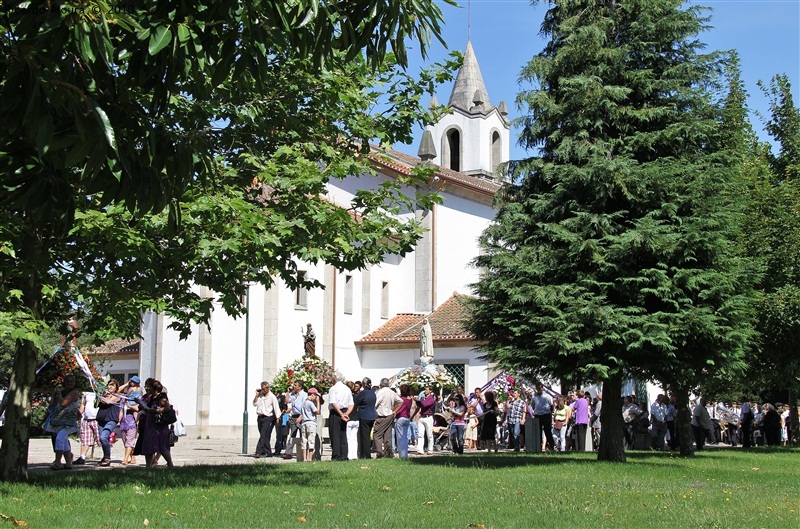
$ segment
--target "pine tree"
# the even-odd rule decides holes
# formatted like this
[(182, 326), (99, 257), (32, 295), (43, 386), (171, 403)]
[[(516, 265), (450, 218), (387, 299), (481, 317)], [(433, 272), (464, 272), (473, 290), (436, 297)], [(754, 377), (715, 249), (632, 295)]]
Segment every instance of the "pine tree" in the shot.
[(696, 39), (707, 23), (700, 9), (676, 0), (553, 0), (541, 29), (550, 42), (524, 69), (521, 80), (535, 86), (519, 95), (518, 103), (530, 111), (521, 121), (523, 146), (540, 149), (540, 155), (510, 165), (513, 184), (506, 188), (497, 218), (482, 237), (483, 253), (475, 263), (486, 271), (477, 284), (472, 329), (492, 361), (548, 377), (567, 372), (604, 382), (603, 431), (598, 459), (624, 462), (621, 408), (622, 370), (649, 377), (666, 372), (668, 366), (739, 351), (747, 341), (738, 330), (744, 320), (741, 274), (728, 233), (736, 224), (729, 202), (730, 177), (718, 152), (723, 105), (714, 98), (725, 54), (701, 54), (702, 44)]

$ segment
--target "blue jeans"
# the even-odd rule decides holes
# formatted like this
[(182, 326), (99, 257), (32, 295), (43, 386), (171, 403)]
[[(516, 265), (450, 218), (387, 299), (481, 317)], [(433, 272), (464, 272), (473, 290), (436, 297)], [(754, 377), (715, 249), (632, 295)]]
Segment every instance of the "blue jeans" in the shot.
[(115, 429), (118, 424), (114, 421), (109, 421), (100, 427), (99, 436), (101, 445), (103, 452), (103, 459), (110, 461), (111, 457), (111, 444), (109, 440), (109, 436)]
[(418, 424), (414, 421), (410, 421), (409, 426), (409, 433), (408, 437), (410, 442), (412, 443), (416, 443), (418, 439)]
[(56, 451), (71, 452), (71, 447), (69, 439), (69, 431), (66, 429), (61, 429), (56, 432), (53, 436), (54, 444), (54, 450)]
[(409, 441), (408, 436), (410, 419), (406, 417), (398, 417), (395, 422), (395, 430), (397, 442), (399, 456), (402, 460), (408, 458), (408, 451)]
[(452, 448), (454, 453), (462, 454), (464, 446), (464, 436), (466, 425), (464, 424), (451, 424), (450, 433)]
[(520, 429), (520, 423), (507, 423), (508, 433), (508, 449), (519, 449)]

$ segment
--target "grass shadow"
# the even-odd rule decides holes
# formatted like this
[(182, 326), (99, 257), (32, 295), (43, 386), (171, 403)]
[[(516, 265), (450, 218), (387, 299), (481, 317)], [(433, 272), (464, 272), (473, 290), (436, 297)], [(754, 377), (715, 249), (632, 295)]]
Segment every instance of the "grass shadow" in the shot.
[[(443, 466), (461, 468), (485, 467), (496, 468), (537, 467), (571, 464), (594, 464), (598, 463), (596, 454), (590, 453), (582, 453), (578, 454), (571, 452), (563, 454), (488, 454), (442, 455), (424, 458), (413, 458), (408, 461), (412, 464), (426, 466)], [(637, 454), (634, 459), (647, 459), (655, 466), (662, 465), (666, 466), (670, 464), (670, 453), (643, 452)], [(631, 458), (631, 453), (626, 452), (626, 457)]]
[(170, 468), (160, 467), (149, 469), (144, 467), (120, 469), (109, 471), (61, 471), (57, 474), (52, 472), (31, 472), (28, 484), (37, 487), (49, 489), (65, 489), (76, 487), (104, 490), (112, 486), (140, 486), (147, 489), (188, 488), (195, 487), (206, 488), (247, 483), (257, 487), (265, 487), (308, 486), (330, 478), (332, 468), (325, 465), (306, 466), (299, 468), (294, 465), (268, 464), (242, 464), (240, 465), (201, 465)]

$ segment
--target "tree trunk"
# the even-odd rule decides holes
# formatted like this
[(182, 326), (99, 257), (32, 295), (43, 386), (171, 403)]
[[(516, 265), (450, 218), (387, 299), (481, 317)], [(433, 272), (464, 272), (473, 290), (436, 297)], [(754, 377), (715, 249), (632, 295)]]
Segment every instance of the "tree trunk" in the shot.
[(598, 449), (598, 461), (626, 462), (624, 447), (624, 424), (622, 416), (622, 372), (618, 371), (605, 380), (603, 386), (603, 405), (601, 411), (601, 427), (600, 445)]
[[(25, 481), (28, 477), (27, 463), (30, 431), (30, 417), (32, 394), (38, 357), (38, 347), (33, 341), (17, 339), (9, 390), (9, 398), (2, 444), (0, 448), (0, 481)], [(38, 275), (34, 273), (20, 280), (19, 288), (22, 292), (23, 303), (31, 320), (38, 323), (42, 322), (42, 284)], [(22, 262), (38, 263), (46, 252), (40, 231), (35, 227), (30, 227), (29, 236), (25, 238), (23, 245), (18, 254)], [(33, 265), (34, 270), (39, 269)]]
[(9, 392), (9, 399), (2, 445), (0, 449), (0, 481), (25, 481), (28, 477), (27, 463), (30, 429), (30, 412), (32, 389), (34, 384), (37, 359), (37, 349), (31, 341), (17, 341)]
[(694, 457), (694, 452), (693, 441), (694, 437), (691, 425), (691, 413), (688, 390), (682, 389), (675, 390), (677, 415), (676, 418), (675, 430), (677, 434), (680, 445), (680, 457)]

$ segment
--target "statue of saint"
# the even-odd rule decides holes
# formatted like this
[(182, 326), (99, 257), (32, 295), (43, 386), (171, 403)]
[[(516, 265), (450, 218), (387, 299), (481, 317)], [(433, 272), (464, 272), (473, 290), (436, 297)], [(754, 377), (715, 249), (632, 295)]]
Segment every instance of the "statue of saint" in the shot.
[(304, 335), (301, 327), (301, 333), (304, 339), (304, 348), (306, 357), (316, 357), (315, 351), (316, 345), (316, 337), (315, 333), (312, 328), (312, 324), (308, 322), (306, 331)]
[(428, 318), (424, 318), (422, 327), (420, 333), (420, 363), (425, 364), (432, 364), (434, 360), (433, 340), (432, 331)]

